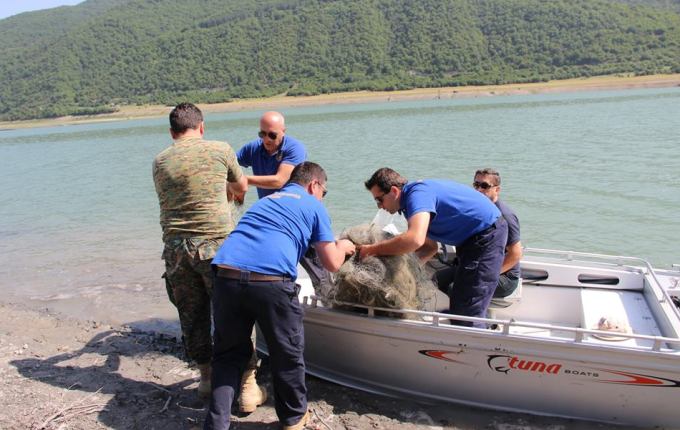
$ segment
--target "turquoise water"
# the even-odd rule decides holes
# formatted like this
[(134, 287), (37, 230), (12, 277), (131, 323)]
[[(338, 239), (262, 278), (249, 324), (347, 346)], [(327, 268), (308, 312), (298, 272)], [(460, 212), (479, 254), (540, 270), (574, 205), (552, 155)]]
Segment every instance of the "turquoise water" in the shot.
[[(469, 184), (477, 167), (495, 167), (503, 177), (502, 198), (518, 212), (522, 228), (522, 241), (526, 246), (643, 257), (662, 268), (680, 262), (680, 88), (661, 89), (448, 99), (284, 109), (289, 134), (306, 143), (311, 159), (325, 167), (329, 175), (329, 193), (326, 200), (335, 230), (371, 220), (377, 208), (362, 183), (377, 168), (389, 165), (411, 179), (431, 177), (446, 178)], [(6, 300), (23, 301), (66, 309), (85, 317), (103, 317), (119, 321), (171, 316), (161, 283), (161, 240), (157, 202), (150, 173), (153, 157), (170, 143), (166, 118), (94, 124), (0, 131), (0, 284)], [(210, 114), (206, 118), (206, 138), (229, 141), (236, 149), (256, 136), (260, 112)]]

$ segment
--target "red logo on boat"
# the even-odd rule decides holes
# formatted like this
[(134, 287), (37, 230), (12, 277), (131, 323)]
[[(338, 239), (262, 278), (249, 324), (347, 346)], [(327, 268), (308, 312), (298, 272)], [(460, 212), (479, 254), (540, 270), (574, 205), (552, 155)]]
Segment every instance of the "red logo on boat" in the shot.
[(536, 373), (559, 375), (571, 378), (573, 377), (582, 378), (598, 383), (626, 385), (631, 386), (662, 387), (680, 387), (680, 381), (640, 374), (609, 369), (593, 368), (570, 368), (563, 364), (559, 363), (548, 363), (537, 360), (522, 359), (516, 356), (502, 355), (488, 355), (487, 363), (490, 368), (498, 372), (507, 374), (511, 371), (522, 371)]
[(449, 351), (437, 350), (420, 350), (419, 353), (429, 357), (441, 360), (463, 364), (467, 364), (465, 363), (448, 357), (448, 355), (456, 355), (460, 352)]
[(617, 379), (599, 380), (598, 382), (604, 383), (626, 385), (657, 387), (680, 387), (680, 381), (677, 381), (669, 379), (652, 376), (620, 371), (601, 369), (601, 371), (625, 377), (627, 379)]

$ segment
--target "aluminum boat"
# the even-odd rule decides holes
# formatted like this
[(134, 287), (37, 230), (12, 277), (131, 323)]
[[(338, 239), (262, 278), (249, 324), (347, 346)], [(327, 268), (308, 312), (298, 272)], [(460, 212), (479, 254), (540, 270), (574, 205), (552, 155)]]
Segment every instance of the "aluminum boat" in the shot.
[[(448, 298), (443, 294), (438, 295), (433, 309), (428, 311), (383, 309), (347, 303), (342, 310), (325, 306), (315, 295), (309, 278), (301, 278), (300, 299), (305, 308), (305, 359), (308, 373), (333, 382), (358, 389), (387, 395), (445, 401), (502, 410), (633, 425), (680, 427), (680, 268), (676, 266), (666, 270), (654, 269), (648, 262), (636, 258), (527, 248), (521, 262), (522, 282), (521, 293), (507, 302), (508, 307), (490, 308), (489, 318), (481, 319), (441, 313), (448, 308)], [(488, 330), (449, 325), (451, 319), (486, 322)], [(602, 321), (613, 321), (626, 330), (602, 329)], [(409, 318), (386, 317), (384, 311), (403, 314)]]

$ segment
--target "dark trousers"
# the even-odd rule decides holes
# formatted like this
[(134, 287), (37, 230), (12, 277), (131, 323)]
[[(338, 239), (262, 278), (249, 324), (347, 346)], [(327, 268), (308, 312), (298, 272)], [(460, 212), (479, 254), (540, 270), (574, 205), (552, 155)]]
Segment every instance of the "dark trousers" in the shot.
[[(455, 275), (458, 265), (458, 260), (456, 259), (450, 265), (436, 271), (434, 275), (433, 280), (437, 285), (440, 291), (448, 295), (452, 287)], [(517, 288), (519, 284), (519, 279), (508, 275), (509, 274), (505, 273), (500, 275), (497, 287), (493, 295), (493, 298), (503, 298), (512, 294)]]
[[(498, 284), (500, 271), (504, 257), (507, 234), (507, 223), (502, 216), (493, 225), (485, 230), (472, 236), (455, 248), (459, 263), (454, 276), (453, 288), (449, 291), (450, 305), (450, 313), (460, 315), (484, 318), (491, 299)], [(452, 324), (464, 326), (472, 326), (480, 328), (486, 328), (486, 324), (452, 320)]]
[(245, 282), (217, 277), (213, 293), (214, 337), (212, 369), (212, 397), (204, 429), (229, 429), (231, 405), (239, 393), (241, 377), (251, 356), (253, 347), (250, 338), (253, 327), (256, 321), (268, 346), (275, 399), (275, 408), (280, 422), (284, 425), (296, 424), (307, 410), (306, 388), (305, 383), (303, 312), (297, 296), (298, 286), (292, 281)]
[(316, 295), (324, 298), (328, 296), (334, 285), (331, 278), (330, 272), (324, 268), (316, 251), (313, 246), (309, 246), (306, 252), (300, 261), (301, 265), (305, 270), (311, 279)]

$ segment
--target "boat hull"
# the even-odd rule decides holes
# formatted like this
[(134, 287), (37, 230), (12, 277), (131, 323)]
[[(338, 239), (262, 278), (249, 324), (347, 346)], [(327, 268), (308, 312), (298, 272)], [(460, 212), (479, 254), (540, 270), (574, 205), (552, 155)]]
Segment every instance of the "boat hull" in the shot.
[(308, 308), (305, 319), (305, 357), (308, 373), (344, 385), (381, 394), (432, 399), (511, 411), (644, 426), (677, 426), (680, 421), (680, 378), (677, 358), (660, 353), (633, 351), (627, 353), (589, 345), (555, 341), (518, 339), (500, 332), (445, 326), (368, 316), (322, 308)]

